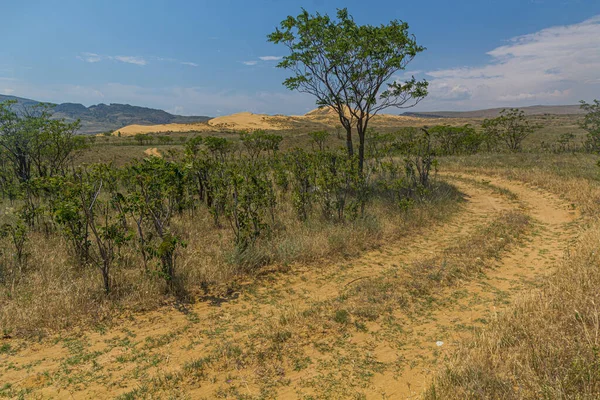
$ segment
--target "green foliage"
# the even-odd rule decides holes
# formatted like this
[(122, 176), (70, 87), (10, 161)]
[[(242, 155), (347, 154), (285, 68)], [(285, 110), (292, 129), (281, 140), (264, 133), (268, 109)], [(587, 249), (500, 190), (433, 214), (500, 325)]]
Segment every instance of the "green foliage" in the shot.
[(394, 145), (396, 140), (396, 135), (392, 133), (388, 134), (381, 134), (370, 129), (366, 142), (367, 146), (367, 156), (376, 163), (380, 165), (384, 158), (392, 155), (394, 149)]
[(164, 145), (170, 144), (174, 141), (173, 140), (171, 137), (167, 136), (158, 136), (158, 140), (159, 144)]
[(355, 219), (360, 215), (364, 215), (365, 207), (369, 197), (369, 189), (364, 176), (360, 171), (357, 157), (348, 158), (338, 153), (322, 153), (318, 155), (315, 164), (316, 168), (315, 191), (316, 198), (321, 206), (323, 214), (327, 219), (336, 219), (341, 222), (346, 218)]
[(174, 162), (165, 161), (161, 158), (153, 157), (132, 163), (125, 172), (125, 176), (128, 193), (124, 198), (125, 210), (131, 214), (137, 225), (138, 240), (146, 269), (148, 269), (148, 261), (152, 258), (159, 258), (161, 265), (160, 274), (171, 284), (175, 273), (175, 251), (182, 242), (176, 234), (170, 230), (170, 221), (175, 212), (182, 212), (187, 205), (186, 186), (189, 177), (185, 166)]
[(67, 123), (62, 120), (51, 120), (51, 105), (41, 103), (18, 113), (11, 108), (13, 101), (0, 103), (0, 146), (3, 150), (2, 154), (10, 161), (14, 174), (20, 182), (26, 182), (35, 176), (44, 177), (64, 173), (72, 159), (75, 151), (83, 147), (85, 143), (83, 139), (79, 139), (74, 136), (79, 127), (79, 122)]
[(134, 135), (134, 139), (138, 144), (139, 145), (147, 145), (151, 143), (152, 138), (147, 134), (146, 134), (139, 133)]
[(123, 209), (118, 203), (116, 193), (116, 171), (109, 165), (98, 164), (87, 169), (79, 168), (69, 179), (61, 178), (48, 180), (48, 186), (56, 195), (51, 203), (55, 222), (61, 227), (66, 238), (82, 266), (93, 265), (98, 268), (102, 276), (105, 293), (109, 294), (111, 290), (111, 272), (118, 250), (130, 240), (131, 236), (124, 218)]
[(244, 132), (240, 132), (240, 139), (247, 152), (251, 159), (256, 159), (264, 152), (273, 155), (279, 150), (279, 146), (283, 138), (282, 136), (274, 134), (269, 134), (262, 130), (258, 130), (252, 133)]
[(197, 156), (200, 151), (201, 147), (203, 143), (203, 138), (200, 136), (195, 136), (185, 142), (185, 154), (189, 157), (193, 158)]
[(284, 162), (288, 177), (285, 182), (291, 187), (292, 203), (299, 219), (304, 221), (308, 219), (312, 211), (314, 204), (320, 206), (323, 217), (339, 221), (356, 218), (364, 214), (366, 205), (370, 197), (370, 190), (366, 175), (360, 172), (358, 158), (355, 156), (350, 158), (338, 152), (327, 152), (309, 153), (303, 150), (297, 149), (286, 155)]
[(325, 143), (330, 136), (330, 133), (324, 130), (320, 130), (322, 131), (317, 131), (311, 132), (307, 135), (312, 139), (313, 151), (315, 144), (319, 151), (324, 151), (325, 149)]
[(274, 221), (274, 208), (276, 204), (276, 200), (272, 182), (268, 175), (268, 171), (265, 163), (251, 163), (243, 161), (229, 162), (226, 168), (226, 176), (229, 183), (224, 210), (234, 234), (236, 246), (240, 251), (244, 251), (253, 245), (262, 234), (269, 231), (269, 220)]
[(451, 155), (474, 154), (478, 152), (484, 141), (483, 135), (479, 133), (471, 126), (467, 124), (463, 126), (456, 126), (442, 125), (433, 127), (429, 131), (435, 144), (438, 155)]
[(229, 157), (234, 150), (234, 143), (229, 140), (225, 138), (210, 136), (204, 137), (204, 143), (209, 152), (212, 156), (215, 159), (223, 162)]
[(591, 105), (581, 100), (581, 108), (587, 112), (581, 124), (582, 128), (587, 131), (587, 139), (586, 146), (589, 151), (598, 152), (600, 151), (600, 101), (595, 99)]
[(316, 175), (315, 160), (310, 154), (303, 150), (299, 149), (295, 149), (287, 154), (284, 160), (286, 168), (289, 172), (290, 177), (289, 181), (292, 191), (292, 204), (300, 220), (307, 220), (311, 210), (314, 197), (314, 190)]
[(407, 23), (395, 20), (384, 26), (358, 25), (345, 9), (339, 9), (335, 21), (327, 15), (311, 15), (305, 9), (296, 17), (288, 16), (268, 38), (270, 42), (285, 45), (290, 52), (277, 66), (290, 70), (292, 75), (283, 82), (288, 89), (311, 94), (316, 98), (317, 106), (329, 106), (338, 114), (341, 123), (346, 130), (346, 143), (349, 156), (353, 156), (352, 129), (356, 127), (359, 137), (359, 170), (363, 170), (365, 138), (370, 118), (387, 107), (410, 107), (427, 95), (427, 82), (413, 78), (405, 82), (400, 82), (391, 78), (399, 71), (404, 69), (424, 49), (409, 32)]
[[(23, 124), (6, 109), (2, 127), (16, 143), (25, 143), (39, 149), (34, 140), (46, 139), (45, 152), (28, 157), (32, 167), (28, 179), (21, 180), (11, 157), (0, 157), (0, 187), (2, 194), (16, 204), (9, 218), (20, 220), (19, 224), (4, 228), (1, 245), (5, 248), (0, 275), (15, 278), (26, 263), (27, 231), (48, 235), (60, 233), (69, 252), (69, 261), (81, 269), (92, 268), (101, 274), (105, 294), (115, 293), (115, 269), (130, 264), (130, 260), (141, 259), (143, 276), (164, 278), (167, 287), (174, 290), (178, 275), (176, 260), (185, 244), (183, 233), (173, 221), (195, 217), (197, 209), (204, 208), (213, 216), (220, 233), (228, 232), (233, 250), (231, 259), (240, 267), (260, 265), (268, 261), (262, 246), (282, 226), (276, 215), (281, 204), (291, 204), (299, 220), (308, 222), (311, 218), (343, 224), (368, 216), (368, 205), (375, 194), (386, 200), (390, 199), (402, 209), (406, 209), (427, 189), (429, 172), (435, 164), (431, 142), (425, 130), (405, 129), (399, 133), (382, 135), (370, 130), (366, 136), (368, 149), (366, 164), (362, 165), (358, 155), (349, 157), (342, 151), (326, 150), (324, 144), (330, 133), (314, 132), (311, 136), (320, 150), (312, 152), (298, 149), (283, 153), (278, 151), (282, 137), (262, 131), (240, 134), (240, 147), (225, 137), (193, 137), (185, 142), (185, 155), (172, 153), (169, 159), (154, 157), (138, 160), (119, 168), (111, 164), (95, 164), (64, 168), (46, 155), (55, 154), (57, 161), (78, 148), (78, 138), (65, 135), (60, 122), (33, 119)], [(8, 148), (0, 146), (0, 155), (6, 154)], [(147, 134), (139, 139), (148, 140)]]
[(541, 126), (534, 124), (527, 120), (524, 111), (517, 109), (503, 109), (497, 118), (489, 119), (484, 120), (482, 125), (491, 142), (496, 140), (504, 143), (510, 151), (516, 152), (521, 150), (523, 140)]
[(56, 194), (51, 202), (51, 210), (55, 221), (61, 228), (62, 232), (69, 243), (74, 255), (83, 266), (89, 263), (89, 250), (91, 243), (89, 237), (89, 230), (85, 214), (81, 204), (82, 189), (82, 185), (76, 185), (74, 181), (69, 181), (64, 178), (61, 177), (48, 180), (48, 187)]
[(414, 129), (401, 131), (395, 146), (396, 148), (404, 157), (406, 178), (408, 181), (409, 188), (415, 188), (422, 190), (429, 186), (429, 176), (432, 168), (437, 168), (437, 162), (432, 144), (432, 140), (430, 132), (425, 128), (418, 130)]

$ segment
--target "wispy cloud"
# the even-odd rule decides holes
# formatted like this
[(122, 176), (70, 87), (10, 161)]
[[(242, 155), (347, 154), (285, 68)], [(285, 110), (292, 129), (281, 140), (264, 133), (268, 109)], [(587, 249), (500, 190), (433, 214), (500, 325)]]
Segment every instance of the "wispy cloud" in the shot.
[(112, 58), (118, 61), (126, 63), (144, 66), (148, 63), (147, 62), (143, 57), (131, 56), (114, 56)]
[(75, 58), (90, 63), (95, 63), (106, 60), (110, 60), (117, 61), (125, 63), (138, 65), (140, 66), (144, 66), (148, 63), (145, 58), (137, 56), (120, 56), (102, 55), (95, 53), (87, 52), (83, 52)]
[(0, 89), (0, 94), (6, 95), (10, 95), (14, 93), (15, 92), (14, 89), (6, 88), (4, 89)]
[(280, 56), (261, 56), (256, 60), (242, 61), (243, 64), (249, 66), (254, 66), (258, 64), (259, 62), (264, 61), (275, 61), (280, 60), (284, 57)]
[(600, 90), (600, 40), (600, 15), (577, 24), (551, 27), (534, 33), (512, 38), (504, 45), (494, 49), (487, 53), (491, 58), (490, 62), (481, 66), (462, 67), (426, 72), (430, 80), (430, 96), (421, 104), (433, 108), (447, 107), (456, 109), (510, 106), (537, 103), (574, 103), (581, 99), (591, 100)]
[(111, 55), (104, 55), (88, 52), (83, 52), (75, 58), (90, 63), (95, 63), (103, 61), (116, 61), (140, 66), (144, 66), (150, 64), (150, 62), (157, 62), (174, 63), (187, 66), (198, 67), (200, 64), (188, 61), (182, 61), (175, 58), (169, 58), (153, 56), (146, 57), (138, 56), (131, 56), (119, 55), (115, 56)]
[(99, 55), (95, 53), (84, 52), (77, 56), (78, 59), (90, 63), (94, 63), (98, 62), (102, 60), (102, 56)]

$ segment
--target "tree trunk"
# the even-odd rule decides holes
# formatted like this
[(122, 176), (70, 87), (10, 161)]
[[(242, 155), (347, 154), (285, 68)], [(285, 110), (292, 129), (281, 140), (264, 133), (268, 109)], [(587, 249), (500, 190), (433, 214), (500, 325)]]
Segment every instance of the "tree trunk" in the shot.
[(109, 262), (108, 260), (104, 260), (104, 264), (102, 268), (101, 269), (102, 273), (105, 292), (106, 295), (110, 294), (110, 283), (109, 266)]
[(357, 122), (357, 129), (359, 137), (359, 172), (362, 177), (363, 172), (365, 153), (365, 139), (368, 120), (363, 123), (362, 119)]
[(359, 130), (359, 172), (362, 177), (364, 164), (365, 150), (365, 133), (364, 131), (360, 132)]
[(352, 128), (351, 126), (347, 126), (345, 127), (346, 131), (346, 144), (349, 157), (352, 157), (354, 154), (353, 144), (352, 137)]

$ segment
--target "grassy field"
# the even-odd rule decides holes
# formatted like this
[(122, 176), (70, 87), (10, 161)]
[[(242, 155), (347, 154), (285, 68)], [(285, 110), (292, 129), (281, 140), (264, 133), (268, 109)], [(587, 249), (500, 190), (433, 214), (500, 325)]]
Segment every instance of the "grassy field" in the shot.
[[(235, 141), (239, 140), (239, 136), (236, 132), (215, 130), (214, 132), (164, 133), (149, 134), (150, 143), (139, 144), (134, 137), (100, 136), (94, 137), (93, 142), (88, 151), (81, 155), (79, 162), (113, 162), (117, 165), (122, 165), (134, 158), (143, 157), (145, 151), (149, 148), (157, 148), (161, 153), (166, 154), (170, 151), (182, 152), (185, 141), (194, 136), (214, 136), (227, 138)], [(585, 132), (577, 125), (582, 120), (582, 115), (538, 115), (527, 118), (533, 123), (544, 126), (525, 140), (524, 147), (526, 152), (542, 153), (550, 151), (542, 148), (543, 144), (556, 145), (561, 136), (566, 133), (574, 134), (568, 148), (576, 149), (580, 148), (585, 139)], [(315, 145), (308, 134), (313, 131), (311, 126), (291, 130), (281, 130), (275, 132), (284, 138), (280, 146), (283, 151), (296, 147), (309, 148)], [(434, 118), (425, 120), (420, 126), (426, 126), (431, 127), (441, 125), (461, 126), (469, 123), (478, 129), (482, 125), (483, 119), (471, 119), (453, 118), (445, 119)], [(341, 128), (328, 128), (330, 135), (325, 144), (329, 149), (337, 149), (345, 146), (345, 136)], [(392, 133), (400, 128), (413, 127), (415, 121), (408, 120), (404, 123), (393, 125), (374, 125), (375, 131), (383, 133)], [(161, 144), (160, 137), (168, 137), (172, 142), (168, 144)]]
[[(295, 220), (290, 202), (277, 206), (278, 227), (269, 238), (259, 242), (254, 254), (265, 261), (259, 269), (240, 270), (239, 263), (232, 262), (231, 232), (215, 227), (206, 209), (174, 219), (173, 226), (188, 244), (178, 255), (181, 285), (179, 295), (167, 294), (157, 280), (141, 279), (140, 258), (124, 253), (114, 279), (117, 291), (105, 298), (96, 271), (75, 269), (62, 238), (35, 232), (28, 247), (30, 268), (15, 287), (4, 286), (0, 299), (0, 383), (0, 397), (13, 398), (94, 398), (317, 399), (478, 398), (483, 399), (596, 398), (600, 392), (598, 267), (600, 183), (597, 156), (577, 151), (585, 137), (577, 125), (578, 116), (532, 116), (545, 126), (526, 140), (523, 153), (487, 153), (439, 158), (433, 189), (406, 211), (384, 200), (373, 201), (367, 217), (353, 222), (333, 223), (317, 217), (305, 223)], [(78, 163), (107, 162), (123, 165), (154, 147), (167, 159), (182, 152), (186, 134), (160, 135), (172, 137), (170, 144), (159, 144), (159, 139), (140, 145), (133, 138), (99, 137), (78, 159)], [(282, 132), (282, 150), (311, 146), (307, 131)], [(541, 143), (555, 143), (565, 132), (576, 135), (569, 148), (559, 154)], [(326, 145), (335, 149), (343, 143), (333, 131)], [(481, 124), (481, 120), (449, 121), (454, 124)], [(218, 131), (217, 136), (238, 138)]]

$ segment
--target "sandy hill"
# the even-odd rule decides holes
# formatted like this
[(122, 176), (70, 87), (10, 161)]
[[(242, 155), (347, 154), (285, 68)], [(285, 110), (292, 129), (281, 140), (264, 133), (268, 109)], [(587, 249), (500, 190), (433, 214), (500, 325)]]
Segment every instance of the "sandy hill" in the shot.
[(113, 132), (113, 135), (130, 136), (140, 134), (174, 132), (201, 132), (212, 131), (216, 130), (205, 122), (199, 123), (182, 124), (178, 123), (153, 125), (141, 125), (135, 124), (126, 126), (118, 129)]
[[(207, 123), (193, 124), (131, 125), (118, 130), (122, 136), (129, 136), (137, 134), (156, 133), (162, 132), (217, 131), (223, 132), (248, 130), (246, 131), (265, 130), (277, 131), (294, 129), (313, 130), (326, 129), (336, 127), (340, 124), (338, 115), (334, 110), (328, 107), (313, 110), (304, 115), (293, 116), (257, 114), (247, 112), (243, 112), (211, 119)], [(376, 126), (400, 126), (408, 124), (419, 124), (423, 119), (414, 117), (383, 114), (374, 117), (372, 121)]]
[[(336, 128), (340, 127), (340, 122), (337, 113), (330, 107), (321, 107), (302, 115), (293, 116), (256, 114), (248, 112), (243, 112), (211, 119), (207, 122), (190, 124), (130, 125), (118, 130), (123, 135), (133, 135), (138, 133), (181, 132), (197, 131), (202, 132), (225, 132), (265, 130), (279, 131), (286, 130), (299, 130), (306, 131)], [(370, 126), (375, 128), (392, 129), (401, 127), (426, 125), (433, 123), (464, 124), (473, 119), (495, 117), (502, 109), (494, 109), (464, 112), (439, 112), (405, 113), (401, 115), (385, 114), (380, 114), (373, 117)], [(521, 108), (529, 115), (541, 115), (546, 114), (561, 115), (580, 114), (579, 106), (533, 106)], [(437, 118), (437, 122), (431, 120)]]
[(240, 113), (218, 117), (212, 119), (208, 121), (209, 125), (217, 128), (221, 128), (237, 130), (280, 130), (292, 128), (298, 117), (280, 116), (271, 116), (263, 114), (255, 114), (248, 112), (242, 112)]
[(314, 130), (325, 129), (329, 125), (328, 121), (320, 121), (316, 118), (304, 116), (293, 116), (257, 114), (245, 112), (213, 118), (205, 123), (193, 124), (173, 124), (151, 125), (129, 125), (114, 132), (114, 134), (120, 132), (122, 136), (131, 136), (139, 133), (143, 134), (165, 132), (188, 132), (193, 131), (208, 132), (221, 132), (267, 130), (276, 131), (302, 128)]
[[(310, 111), (303, 116), (303, 118), (329, 125), (335, 125), (339, 124), (339, 117), (336, 111), (330, 107), (323, 107)], [(403, 115), (380, 114), (373, 117), (372, 122), (378, 125), (388, 125), (409, 122), (418, 123), (423, 119), (418, 117)], [(349, 116), (351, 111), (346, 110), (346, 115)]]

